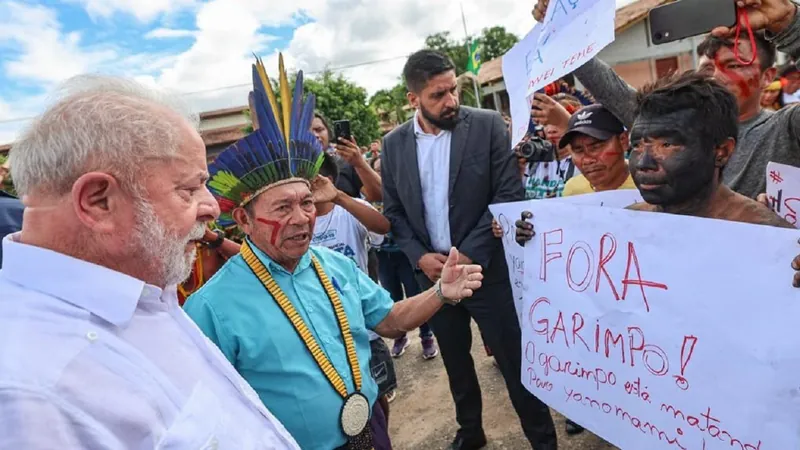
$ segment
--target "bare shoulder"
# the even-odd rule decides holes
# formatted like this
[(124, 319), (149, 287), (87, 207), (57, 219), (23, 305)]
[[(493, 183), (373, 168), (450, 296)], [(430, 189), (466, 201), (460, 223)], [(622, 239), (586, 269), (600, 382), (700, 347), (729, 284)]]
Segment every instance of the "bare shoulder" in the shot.
[(624, 208), (630, 210), (639, 211), (656, 212), (658, 211), (656, 206), (643, 202), (638, 202), (640, 203), (635, 203)]
[(733, 201), (734, 207), (729, 210), (733, 215), (729, 220), (785, 228), (794, 228), (791, 224), (777, 214), (765, 205), (757, 201), (741, 195), (737, 193)]

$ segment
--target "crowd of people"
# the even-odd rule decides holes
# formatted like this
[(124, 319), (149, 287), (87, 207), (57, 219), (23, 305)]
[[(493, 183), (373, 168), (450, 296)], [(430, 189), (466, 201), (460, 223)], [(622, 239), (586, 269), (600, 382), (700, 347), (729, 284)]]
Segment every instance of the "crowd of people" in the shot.
[[(441, 357), (452, 394), (458, 428), (449, 449), (472, 450), (486, 446), (481, 391), (471, 351), (473, 320), (503, 379), (524, 435), (535, 450), (557, 450), (557, 434), (549, 408), (522, 385), (521, 337), (501, 237), (505, 232), (488, 211), (489, 204), (586, 194), (619, 189), (638, 189), (644, 201), (631, 209), (792, 228), (761, 201), (768, 161), (800, 166), (800, 72), (793, 63), (776, 69), (776, 48), (795, 60), (800, 56), (800, 16), (790, 0), (743, 0), (753, 37), (718, 28), (698, 46), (699, 70), (667, 76), (639, 90), (631, 88), (607, 65), (597, 58), (534, 95), (528, 134), (512, 149), (508, 118), (495, 111), (461, 106), (454, 62), (440, 52), (425, 49), (409, 56), (403, 72), (414, 117), (363, 148), (350, 136), (337, 136), (304, 88), (301, 71), (292, 90), (281, 73), (276, 91), (260, 59), (254, 65), (250, 102), (254, 131), (208, 162), (195, 117), (177, 100), (120, 77), (80, 76), (69, 81), (58, 99), (13, 144), (8, 165), (22, 201), (0, 191), (0, 395), (0, 448), (51, 449), (184, 448), (389, 450), (390, 403), (402, 390), (392, 363), (409, 349), (410, 334), (418, 329), (424, 361)], [(518, 243), (523, 246), (535, 234), (535, 221), (528, 211), (515, 224)], [(792, 261), (794, 287), (800, 287), (800, 255)], [(539, 0), (532, 14), (541, 22), (549, 1)], [(567, 419), (567, 434), (582, 433), (582, 426)]]

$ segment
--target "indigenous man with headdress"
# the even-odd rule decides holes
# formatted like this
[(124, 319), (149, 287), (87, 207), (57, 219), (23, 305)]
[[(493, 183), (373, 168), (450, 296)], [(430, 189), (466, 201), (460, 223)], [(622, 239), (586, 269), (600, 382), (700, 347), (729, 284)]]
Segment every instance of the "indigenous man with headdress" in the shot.
[(377, 387), (369, 372), (370, 347), (368, 329), (387, 337), (397, 337), (424, 324), (444, 303), (456, 303), (481, 286), (481, 266), (458, 264), (459, 252), (452, 248), (440, 280), (431, 290), (397, 303), (348, 258), (327, 248), (309, 246), (316, 217), (315, 203), (330, 202), (329, 190), (311, 191), (323, 159), (321, 146), (309, 130), (315, 103), (312, 94), (303, 102), (303, 76), (298, 73), (293, 97), (280, 59), (280, 99), (275, 95), (260, 60), (253, 66), (253, 88), (251, 105), (257, 128), (254, 132), (225, 150), (210, 166), (209, 186), (221, 205), (221, 226), (235, 222), (246, 235), (239, 254), (231, 258), (212, 279), (186, 301), (185, 310), (220, 349), (304, 449), (391, 449), (387, 429), (381, 408), (376, 406)]

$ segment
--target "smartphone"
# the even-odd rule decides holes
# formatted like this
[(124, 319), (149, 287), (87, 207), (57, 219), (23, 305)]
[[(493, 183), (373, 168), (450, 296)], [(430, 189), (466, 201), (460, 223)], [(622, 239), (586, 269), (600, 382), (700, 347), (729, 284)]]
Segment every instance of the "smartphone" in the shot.
[(339, 120), (334, 122), (334, 133), (335, 143), (339, 144), (339, 138), (345, 138), (349, 140), (352, 139), (352, 135), (349, 120)]
[(737, 9), (735, 0), (679, 0), (672, 3), (651, 9), (648, 14), (648, 19), (652, 44), (658, 45), (679, 40), (690, 37), (707, 33), (719, 26), (732, 27), (737, 23)]

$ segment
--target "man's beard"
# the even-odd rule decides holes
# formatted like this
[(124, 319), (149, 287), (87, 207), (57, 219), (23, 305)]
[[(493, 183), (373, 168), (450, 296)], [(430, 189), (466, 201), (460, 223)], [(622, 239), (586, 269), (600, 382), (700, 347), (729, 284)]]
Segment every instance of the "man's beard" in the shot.
[(143, 254), (143, 264), (147, 264), (156, 272), (155, 276), (167, 286), (181, 283), (189, 277), (197, 254), (193, 249), (187, 253), (186, 246), (192, 241), (202, 239), (205, 233), (205, 224), (197, 223), (186, 237), (180, 237), (174, 232), (169, 232), (156, 214), (151, 204), (141, 198), (137, 203), (136, 222), (132, 245)]
[(446, 119), (438, 118), (434, 118), (432, 114), (420, 103), (420, 111), (423, 116), (429, 123), (438, 128), (444, 130), (453, 130), (457, 125), (460, 120), (459, 113), (459, 107), (452, 109), (446, 109), (442, 111), (441, 115), (451, 112), (454, 112), (453, 117)]

